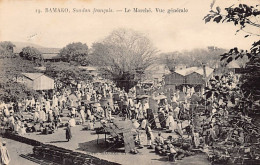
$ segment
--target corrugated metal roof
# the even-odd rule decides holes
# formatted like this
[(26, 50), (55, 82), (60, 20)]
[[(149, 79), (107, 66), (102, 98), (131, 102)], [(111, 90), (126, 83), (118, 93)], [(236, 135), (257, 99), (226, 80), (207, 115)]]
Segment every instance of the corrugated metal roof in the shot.
[[(179, 70), (175, 70), (175, 72), (183, 76), (186, 76), (190, 74), (195, 72), (196, 73), (201, 74), (199, 75), (203, 75), (203, 68), (193, 67), (188, 68)], [(207, 76), (211, 75), (214, 70), (215, 69), (213, 69), (209, 67), (204, 68), (206, 69), (206, 76)]]
[(34, 67), (34, 68), (39, 70), (44, 71), (46, 70), (46, 67)]
[(99, 70), (95, 67), (91, 66), (79, 66), (80, 69), (84, 69), (90, 71), (94, 71)]
[(59, 54), (57, 53), (45, 53), (41, 55), (43, 59), (60, 59), (61, 58)]
[(179, 70), (175, 70), (175, 72), (183, 76), (185, 76), (191, 73), (196, 71), (197, 69), (198, 71), (198, 67), (192, 67), (188, 68)]
[[(207, 77), (211, 75), (213, 73), (214, 69), (207, 67), (205, 68), (206, 72), (206, 75)], [(201, 68), (195, 71), (195, 72), (203, 76), (204, 75), (203, 70), (203, 68)]]
[(241, 68), (237, 62), (233, 61), (229, 63), (229, 65), (228, 63), (226, 67), (231, 69), (232, 68)]
[(23, 73), (21, 74), (32, 80), (34, 80), (38, 78), (43, 75), (45, 74), (42, 73)]

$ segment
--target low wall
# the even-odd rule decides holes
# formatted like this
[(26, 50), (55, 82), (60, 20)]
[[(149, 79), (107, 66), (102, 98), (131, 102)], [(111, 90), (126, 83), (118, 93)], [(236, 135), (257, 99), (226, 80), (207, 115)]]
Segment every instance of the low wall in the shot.
[(4, 131), (6, 132), (2, 132), (2, 136), (6, 138), (21, 142), (26, 144), (34, 146), (33, 151), (35, 157), (37, 157), (53, 161), (60, 164), (65, 165), (93, 165), (118, 165), (118, 163), (111, 162), (106, 160), (100, 159), (96, 157), (86, 154), (66, 149), (52, 145), (48, 144), (45, 144), (38, 141), (34, 140), (15, 134), (12, 133), (8, 131)]

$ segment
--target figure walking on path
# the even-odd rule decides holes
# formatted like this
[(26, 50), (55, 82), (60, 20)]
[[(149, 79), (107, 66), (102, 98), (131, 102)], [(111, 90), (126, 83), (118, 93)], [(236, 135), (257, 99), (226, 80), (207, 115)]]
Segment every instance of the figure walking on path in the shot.
[(69, 124), (67, 124), (66, 133), (66, 138), (68, 142), (72, 137), (71, 130), (71, 129)]

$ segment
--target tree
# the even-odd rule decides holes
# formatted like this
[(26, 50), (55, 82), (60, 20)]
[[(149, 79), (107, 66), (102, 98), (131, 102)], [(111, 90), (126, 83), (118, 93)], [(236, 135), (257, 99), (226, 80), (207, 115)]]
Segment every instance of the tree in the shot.
[[(221, 11), (220, 7), (217, 6), (215, 10), (213, 8), (215, 1), (212, 2), (210, 12), (204, 19), (206, 23), (212, 21), (218, 23), (222, 22), (223, 23), (230, 22), (239, 27), (238, 28), (237, 32), (242, 31), (246, 33), (245, 37), (253, 36), (260, 36), (260, 35), (254, 31), (248, 31), (248, 27), (255, 28), (258, 33), (260, 27), (259, 20), (260, 11), (258, 9), (258, 5), (250, 6), (246, 4), (232, 5), (231, 7), (227, 7), (224, 11)], [(248, 58), (248, 62), (244, 69), (244, 73), (241, 78), (242, 83), (241, 88), (248, 98), (253, 101), (259, 101), (260, 97), (259, 95), (260, 91), (257, 81), (259, 82), (260, 72), (254, 69), (259, 69), (260, 53), (260, 39), (252, 44), (251, 50), (240, 50), (236, 47), (232, 49), (228, 52), (221, 55), (221, 59), (228, 63), (234, 60), (240, 59), (246, 56)], [(252, 85), (254, 86), (247, 86)]]
[(88, 75), (85, 71), (79, 68), (77, 64), (75, 65), (65, 62), (60, 62), (56, 63), (47, 63), (46, 65), (46, 69), (45, 74), (55, 79), (56, 84), (60, 84), (56, 86), (57, 90), (63, 89), (65, 87), (71, 86), (76, 87), (77, 83), (77, 82), (82, 81), (92, 80), (92, 76)]
[(28, 47), (30, 46), (23, 48), (21, 52), (20, 51), (20, 56), (25, 59), (28, 60), (36, 62), (38, 65), (42, 59), (41, 53), (42, 54), (39, 50), (33, 47)]
[(1, 81), (0, 84), (0, 99), (6, 102), (13, 102), (20, 101), (28, 97), (29, 96), (33, 96), (37, 97), (38, 95), (38, 93), (37, 92), (33, 90), (28, 88), (22, 84), (14, 81), (15, 80), (10, 79), (6, 79), (6, 81), (5, 82)]
[[(219, 148), (215, 148), (214, 155), (216, 159), (213, 161), (218, 161), (224, 157), (223, 155), (230, 156), (225, 160), (234, 159), (238, 153), (235, 152), (237, 149), (241, 151), (239, 157), (246, 165), (248, 163), (243, 160), (248, 159), (255, 161), (253, 162), (259, 165), (259, 160), (257, 155), (259, 155), (259, 146), (255, 145), (255, 144), (259, 143), (260, 134), (258, 117), (254, 110), (254, 108), (259, 111), (259, 107), (253, 105), (260, 100), (259, 96), (260, 92), (259, 86), (260, 74), (259, 70), (260, 68), (259, 61), (260, 63), (260, 40), (252, 43), (252, 48), (248, 51), (240, 50), (236, 47), (232, 49), (228, 52), (221, 55), (221, 59), (227, 63), (245, 57), (249, 57), (239, 83), (232, 85), (235, 78), (231, 76), (219, 78), (217, 75), (214, 79), (210, 80), (210, 86), (206, 90), (205, 94), (209, 104), (211, 103), (215, 109), (212, 118), (213, 122), (212, 125), (216, 125), (214, 122), (218, 120), (222, 122), (220, 127), (225, 134), (228, 135), (225, 141), (215, 142)], [(248, 33), (244, 36), (247, 37), (254, 35), (258, 36), (260, 35), (250, 31), (249, 32), (247, 27), (255, 27), (259, 32), (260, 24), (258, 24), (260, 12), (257, 7), (259, 5), (251, 6), (245, 4), (233, 5), (227, 8), (223, 11), (217, 6), (215, 10), (213, 8), (215, 1), (212, 2), (210, 12), (204, 19), (206, 23), (212, 21), (218, 23), (230, 22), (239, 27), (237, 32), (242, 31)], [(226, 153), (222, 153), (228, 145), (230, 149), (226, 149)], [(246, 152), (245, 147), (249, 148), (249, 152)], [(219, 150), (220, 155), (215, 151)], [(227, 124), (222, 124), (225, 120)]]
[(19, 77), (22, 72), (33, 72), (35, 71), (34, 67), (38, 66), (32, 61), (25, 60), (18, 56), (19, 57), (11, 58), (4, 58), (0, 59), (0, 82), (11, 79), (15, 81), (16, 81), (18, 77)]
[[(212, 111), (208, 117), (211, 120), (205, 123), (206, 124), (213, 127), (213, 128), (217, 127), (219, 131), (216, 138), (214, 139), (212, 147), (214, 155), (213, 161), (216, 163), (225, 164), (230, 164), (226, 161), (235, 161), (234, 158), (236, 155), (238, 150), (242, 149), (240, 153), (240, 159), (249, 159), (257, 161), (255, 158), (257, 157), (257, 152), (250, 153), (250, 155), (246, 154), (242, 148), (249, 147), (251, 152), (252, 151), (256, 150), (260, 151), (258, 147), (254, 145), (260, 137), (259, 127), (253, 124), (256, 122), (250, 117), (248, 117), (248, 107), (250, 106), (251, 102), (244, 94), (239, 85), (239, 81), (234, 74), (228, 74), (220, 76), (216, 76), (210, 79), (208, 87), (205, 88), (205, 94), (207, 101), (207, 105), (211, 107)], [(238, 162), (232, 162), (236, 164)]]
[(85, 44), (80, 43), (82, 42), (75, 42), (77, 43), (72, 43), (67, 45), (67, 46), (60, 50), (60, 55), (63, 61), (65, 62), (69, 62), (74, 61), (81, 64), (82, 65), (87, 65), (88, 63), (87, 57), (88, 55), (88, 46)]
[(9, 57), (13, 55), (13, 50), (15, 46), (12, 42), (8, 41), (2, 41), (4, 42), (0, 42), (0, 55), (3, 57)]
[(178, 65), (184, 65), (187, 67), (201, 67), (202, 63), (204, 63), (208, 65), (209, 66), (213, 66), (219, 63), (220, 57), (219, 55), (223, 54), (226, 50), (224, 49), (214, 47), (214, 49), (209, 49), (211, 48), (205, 49), (195, 49), (188, 51), (183, 51), (181, 52), (177, 51), (168, 53), (164, 53), (160, 55), (162, 63), (166, 64), (170, 71), (174, 71)]
[(149, 39), (144, 35), (136, 31), (128, 29), (118, 29), (114, 31), (100, 43), (94, 43), (92, 47), (93, 48), (93, 52), (90, 58), (93, 65), (97, 65), (102, 67), (104, 72), (110, 76), (115, 81), (117, 86), (123, 88), (127, 91), (136, 84), (143, 74), (145, 69), (153, 63), (154, 59), (154, 55), (158, 52)]
[(20, 77), (22, 72), (34, 72), (35, 70), (34, 68), (36, 65), (33, 61), (25, 60), (18, 56), (17, 57), (11, 58), (0, 58), (0, 99), (5, 101), (7, 102), (12, 101), (16, 101), (21, 100), (27, 97), (27, 95), (34, 95), (38, 93), (26, 87), (18, 82), (18, 78)]

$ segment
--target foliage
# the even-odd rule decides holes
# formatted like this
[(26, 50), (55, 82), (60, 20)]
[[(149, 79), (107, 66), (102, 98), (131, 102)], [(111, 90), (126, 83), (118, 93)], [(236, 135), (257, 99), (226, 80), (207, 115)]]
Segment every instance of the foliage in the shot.
[(13, 53), (13, 49), (15, 46), (12, 42), (6, 41), (2, 41), (4, 42), (0, 42), (0, 57), (12, 57)]
[(34, 62), (22, 59), (21, 57), (16, 57), (12, 58), (4, 58), (0, 59), (0, 79), (3, 80), (11, 79), (15, 81), (16, 81), (18, 77), (19, 77), (22, 72), (33, 72), (35, 71), (34, 67), (37, 65)]
[(108, 36), (102, 42), (93, 44), (92, 49), (93, 47), (93, 52), (91, 55), (90, 60), (93, 65), (97, 65), (102, 67), (106, 74), (109, 74), (119, 87), (123, 88), (127, 91), (137, 83), (146, 68), (152, 64), (154, 60), (154, 56), (157, 52), (150, 40), (142, 34), (133, 30), (127, 29), (118, 29), (114, 31)]
[(60, 54), (63, 61), (67, 62), (74, 61), (80, 63), (82, 65), (87, 65), (88, 63), (87, 57), (88, 55), (88, 46), (85, 44), (80, 43), (82, 42), (75, 42), (77, 43), (72, 43), (67, 45), (67, 46), (60, 50)]
[(247, 97), (251, 100), (254, 101), (260, 100), (260, 91), (259, 87), (260, 77), (260, 57), (255, 57), (257, 58), (252, 58), (246, 65), (244, 72), (241, 78), (242, 83), (241, 88), (246, 96)]
[[(231, 49), (228, 53), (221, 54), (221, 59), (228, 63), (234, 60), (240, 59), (246, 56), (248, 59), (242, 75), (240, 79), (235, 78), (234, 75), (220, 76), (222, 77), (216, 76), (214, 79), (210, 80), (210, 86), (206, 90), (205, 95), (208, 100), (207, 104), (212, 106), (211, 119), (213, 125), (217, 123), (220, 125), (222, 132), (219, 141), (221, 142), (215, 142), (220, 149), (222, 155), (227, 155), (234, 160), (233, 158), (238, 154), (241, 159), (259, 160), (259, 152), (253, 152), (254, 145), (259, 143), (260, 134), (259, 131), (259, 126), (253, 125), (257, 119), (256, 115), (249, 117), (248, 114), (252, 114), (252, 110), (257, 106), (253, 106), (259, 101), (259, 79), (260, 75), (259, 68), (259, 63), (260, 41), (252, 43), (252, 48), (248, 51), (240, 50), (236, 48)], [(221, 12), (220, 7), (216, 7), (216, 11), (212, 10), (215, 1), (213, 1), (210, 12), (204, 19), (206, 23), (212, 21), (218, 23), (230, 22), (239, 27), (238, 31), (236, 32), (243, 31), (247, 33), (246, 37), (254, 35), (259, 36), (259, 34), (255, 34), (246, 30), (247, 27), (254, 27), (259, 31), (260, 25), (257, 23), (259, 18), (260, 13), (258, 9), (257, 10), (258, 5), (254, 6), (249, 6), (245, 4), (234, 5), (225, 9), (225, 13)], [(244, 152), (239, 153), (240, 149)], [(217, 161), (221, 158), (216, 158), (218, 159), (213, 161)], [(235, 151), (238, 147), (238, 152)], [(249, 150), (245, 150), (247, 147)], [(215, 155), (218, 155), (215, 151)]]
[(37, 92), (33, 90), (28, 88), (22, 84), (19, 83), (14, 81), (11, 79), (10, 79), (5, 82), (1, 81), (0, 84), (0, 100), (2, 100), (6, 102), (13, 102), (20, 101), (28, 97), (28, 96), (30, 97), (32, 96), (37, 97), (38, 95), (38, 93)]
[[(251, 105), (251, 101), (246, 97), (245, 97), (243, 92), (240, 88), (239, 79), (233, 74), (227, 74), (229, 75), (216, 76), (210, 80), (210, 83), (208, 87), (206, 87), (205, 95), (207, 100), (207, 105), (211, 107), (210, 118), (211, 119), (209, 124), (213, 126), (213, 127), (217, 125), (221, 131), (217, 137), (219, 139), (214, 141), (214, 145), (220, 148), (231, 147), (229, 148), (240, 146), (238, 147), (242, 147), (250, 143), (257, 143), (260, 137), (260, 133), (258, 127), (253, 124), (254, 120), (247, 115), (250, 110)], [(232, 157), (234, 156), (233, 150), (228, 153), (222, 153), (227, 154)], [(241, 155), (241, 157), (246, 157), (245, 155)]]
[(38, 94), (32, 90), (29, 89), (23, 85), (19, 83), (18, 82), (19, 76), (20, 78), (22, 72), (34, 72), (34, 68), (36, 65), (34, 62), (22, 59), (21, 57), (16, 57), (12, 58), (1, 58), (0, 61), (0, 99), (8, 102), (11, 101), (20, 100), (26, 98), (27, 95), (33, 95)]
[(30, 46), (23, 48), (21, 52), (20, 51), (20, 56), (25, 59), (28, 60), (36, 62), (38, 65), (41, 59), (42, 61), (42, 57), (41, 55), (42, 53), (37, 49), (33, 47), (28, 47)]
[[(257, 21), (251, 21), (253, 20), (257, 20), (259, 15), (260, 15), (260, 12), (257, 7), (260, 5), (250, 6), (246, 5), (248, 4), (240, 4), (237, 6), (233, 5), (227, 8), (226, 7), (224, 12), (221, 11), (220, 7), (217, 6), (215, 10), (213, 10), (213, 8), (215, 1), (213, 1), (213, 2), (211, 5), (211, 9), (209, 14), (204, 17), (204, 19), (206, 23), (212, 21), (217, 23), (222, 22), (222, 23), (227, 22), (232, 22), (235, 26), (239, 26), (239, 28), (237, 32), (241, 30), (243, 30), (248, 26), (260, 27), (260, 24), (257, 23)], [(252, 34), (255, 35), (259, 35), (257, 34)]]
[(168, 53), (164, 53), (160, 55), (161, 62), (164, 63), (168, 67), (170, 71), (174, 71), (179, 65), (184, 65), (187, 67), (199, 67), (204, 63), (210, 66), (213, 66), (219, 64), (220, 56), (218, 56), (222, 54), (227, 50), (223, 49), (214, 47), (214, 49), (210, 49), (210, 46), (208, 50), (204, 49), (196, 49), (189, 51), (183, 51), (181, 52), (177, 51)]
[(55, 79), (56, 84), (57, 84), (56, 88), (59, 90), (63, 88), (71, 85), (72, 87), (76, 87), (77, 83), (77, 82), (82, 81), (92, 80), (92, 76), (88, 75), (88, 73), (80, 69), (79, 68), (76, 64), (73, 64), (65, 62), (60, 62), (56, 63), (47, 63), (46, 65), (46, 69), (45, 74)]
[[(227, 53), (221, 54), (221, 60), (225, 60), (226, 63), (230, 63), (231, 61), (240, 59), (246, 56), (249, 60), (246, 65), (243, 76), (241, 78), (242, 84), (241, 88), (246, 96), (253, 102), (259, 100), (259, 95), (260, 91), (259, 86), (257, 82), (259, 82), (260, 72), (258, 72), (259, 66), (260, 43), (260, 39), (252, 44), (250, 51), (244, 50), (240, 50), (236, 47), (232, 49)], [(260, 25), (258, 22), (260, 12), (257, 7), (259, 5), (251, 6), (244, 4), (240, 4), (237, 6), (233, 6), (226, 8), (224, 14), (221, 10), (220, 7), (216, 7), (216, 10), (213, 10), (214, 2), (216, 1), (213, 1), (210, 12), (204, 19), (206, 23), (212, 21), (217, 23), (222, 22), (232, 22), (234, 25), (239, 27), (238, 32), (242, 30), (247, 33), (246, 37), (254, 35), (258, 36), (260, 35), (250, 32), (244, 30), (248, 27), (246, 26), (257, 28), (257, 31), (259, 31)]]

